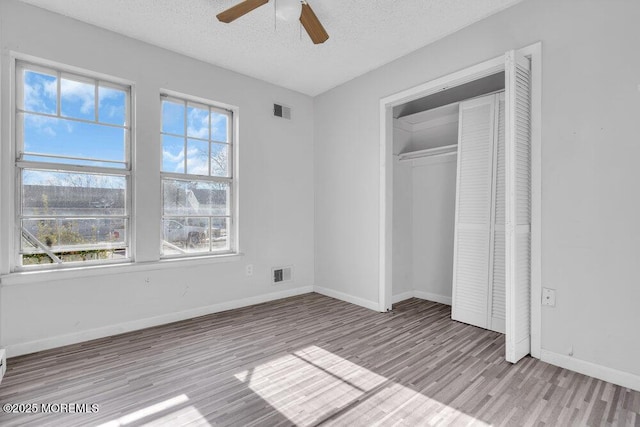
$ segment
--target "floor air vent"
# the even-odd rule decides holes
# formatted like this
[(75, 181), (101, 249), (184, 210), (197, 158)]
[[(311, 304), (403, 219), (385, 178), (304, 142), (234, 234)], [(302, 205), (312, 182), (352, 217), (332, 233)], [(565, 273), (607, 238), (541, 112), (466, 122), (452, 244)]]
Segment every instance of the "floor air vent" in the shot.
[(276, 284), (284, 282), (288, 282), (292, 280), (292, 267), (277, 267), (272, 269), (272, 284)]
[(283, 105), (278, 104), (274, 104), (273, 109), (274, 116), (286, 119), (291, 119), (291, 108)]

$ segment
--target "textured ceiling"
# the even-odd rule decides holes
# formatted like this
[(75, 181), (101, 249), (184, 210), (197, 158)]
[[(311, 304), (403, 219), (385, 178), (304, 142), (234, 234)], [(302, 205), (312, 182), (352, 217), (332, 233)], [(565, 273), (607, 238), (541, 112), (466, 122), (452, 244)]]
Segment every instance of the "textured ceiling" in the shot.
[(521, 1), (517, 0), (308, 0), (329, 34), (329, 40), (321, 45), (313, 45), (298, 22), (274, 21), (274, 0), (229, 24), (218, 22), (215, 15), (241, 0), (21, 0), (28, 3), (83, 21), (228, 69), (313, 96), (354, 78)]

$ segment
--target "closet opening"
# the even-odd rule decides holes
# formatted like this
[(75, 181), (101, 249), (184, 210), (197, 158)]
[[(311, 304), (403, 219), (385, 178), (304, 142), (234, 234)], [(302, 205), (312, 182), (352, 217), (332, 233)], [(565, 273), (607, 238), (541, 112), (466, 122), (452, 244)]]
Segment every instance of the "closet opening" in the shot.
[[(515, 363), (527, 354), (540, 358), (540, 165), (541, 43), (530, 46), (389, 96), (380, 100), (380, 168), (379, 311), (390, 311), (393, 303), (413, 296), (452, 305), (452, 319), (505, 333), (505, 360)], [(503, 282), (502, 289), (493, 282)]]
[[(445, 304), (451, 305), (453, 284), (457, 162), (460, 103), (472, 99), (485, 97), (504, 92), (506, 74), (502, 71), (461, 85), (419, 98), (393, 107), (393, 208), (392, 303), (412, 296)], [(474, 324), (504, 333), (504, 305), (502, 305), (502, 325)]]

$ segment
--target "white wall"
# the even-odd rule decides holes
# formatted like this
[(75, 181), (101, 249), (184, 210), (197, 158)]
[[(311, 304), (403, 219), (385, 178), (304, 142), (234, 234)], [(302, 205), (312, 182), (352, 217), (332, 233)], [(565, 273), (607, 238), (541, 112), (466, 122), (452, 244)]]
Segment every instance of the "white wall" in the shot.
[[(11, 235), (12, 174), (11, 135), (7, 125), (10, 120), (10, 52), (16, 52), (128, 80), (135, 84), (135, 139), (138, 162), (134, 165), (135, 175), (137, 260), (145, 262), (144, 270), (134, 268), (103, 269), (91, 276), (49, 273), (17, 277), (3, 276), (1, 294), (1, 346), (7, 347), (12, 355), (134, 328), (146, 326), (285, 295), (309, 291), (314, 282), (313, 105), (310, 97), (219, 68), (12, 0), (0, 2), (2, 141), (2, 236)], [(175, 262), (168, 265), (159, 265), (160, 195), (159, 175), (160, 155), (160, 123), (159, 88), (167, 89), (239, 107), (240, 209), (240, 249), (244, 255), (230, 262)], [(295, 282), (276, 286), (270, 285), (270, 268), (278, 265), (293, 265)], [(294, 107), (294, 118), (291, 122), (272, 117), (272, 105), (275, 100)], [(6, 275), (12, 253), (4, 237), (0, 253), (0, 272)], [(246, 264), (254, 264), (254, 276), (245, 276)]]
[(440, 125), (415, 130), (411, 139), (411, 143), (410, 148), (412, 151), (426, 149), (455, 144), (457, 144), (458, 128), (458, 120), (453, 121)]
[[(394, 155), (393, 183), (395, 198), (393, 208), (393, 236), (394, 234), (392, 260), (393, 268), (392, 272), (393, 276), (392, 281), (393, 285), (392, 294), (395, 301), (400, 301), (414, 295), (413, 278), (413, 184), (411, 163), (398, 161)], [(394, 153), (403, 152), (409, 144), (412, 133), (395, 125), (393, 132)]]
[(315, 98), (316, 230), (316, 284), (366, 300), (377, 301), (379, 277), (379, 99), (494, 57), (542, 40), (542, 285), (557, 289), (557, 306), (542, 308), (542, 350), (567, 357), (571, 346), (574, 359), (640, 377), (640, 340), (636, 339), (639, 325), (640, 278), (640, 205), (636, 196), (640, 173), (636, 160), (640, 157), (640, 90), (640, 55), (640, 28), (636, 23), (640, 12), (640, 2), (622, 0), (606, 1), (578, 1), (528, 0), (321, 95)]
[(413, 258), (413, 287), (418, 297), (450, 304), (452, 295), (454, 230), (457, 159), (457, 155), (448, 155), (443, 157), (429, 158), (413, 161), (412, 175), (413, 205), (413, 232), (412, 236)]

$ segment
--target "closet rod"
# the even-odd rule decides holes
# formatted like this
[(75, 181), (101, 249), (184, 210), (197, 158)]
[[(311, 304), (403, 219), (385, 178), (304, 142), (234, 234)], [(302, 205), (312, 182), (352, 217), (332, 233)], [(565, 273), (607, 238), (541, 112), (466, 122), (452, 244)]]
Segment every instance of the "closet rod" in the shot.
[(447, 146), (437, 147), (429, 149), (419, 150), (399, 154), (397, 159), (401, 162), (405, 162), (417, 159), (428, 157), (432, 157), (448, 155), (457, 154), (457, 144), (453, 144)]

